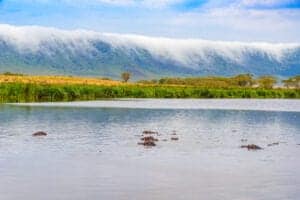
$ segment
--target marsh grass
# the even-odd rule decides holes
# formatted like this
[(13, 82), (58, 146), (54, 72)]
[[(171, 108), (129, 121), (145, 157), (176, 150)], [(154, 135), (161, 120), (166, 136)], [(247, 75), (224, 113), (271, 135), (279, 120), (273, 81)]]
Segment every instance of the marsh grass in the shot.
[(291, 98), (300, 98), (300, 90), (292, 89), (270, 89), (248, 88), (241, 88), (219, 89), (208, 88), (173, 86), (164, 86), (154, 85), (150, 86), (144, 85), (133, 85), (135, 84), (127, 85), (91, 85), (69, 84), (64, 85), (62, 84), (47, 84), (25, 83), (0, 83), (0, 102), (44, 102), (84, 100), (93, 100), (109, 98)]
[(91, 78), (64, 76), (31, 76), (19, 74), (2, 74), (0, 77), (0, 102), (43, 102), (87, 100), (92, 100), (112, 98), (290, 98), (300, 98), (300, 89), (289, 89), (285, 88), (271, 89), (244, 87), (238, 87), (232, 84), (225, 87), (223, 87), (212, 85), (197, 86), (193, 85), (159, 84), (128, 83), (102, 78)]

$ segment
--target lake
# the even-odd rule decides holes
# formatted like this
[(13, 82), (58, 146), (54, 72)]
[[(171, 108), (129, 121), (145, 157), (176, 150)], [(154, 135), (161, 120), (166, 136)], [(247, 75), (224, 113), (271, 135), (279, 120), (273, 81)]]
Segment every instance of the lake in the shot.
[[(299, 200), (300, 193), (300, 100), (183, 100), (126, 99), (119, 100), (61, 103), (6, 104), (0, 106), (0, 200), (63, 200), (67, 199), (78, 200), (120, 200), (145, 199), (212, 200)], [(160, 135), (154, 136), (159, 139), (156, 147), (145, 147), (138, 144), (145, 130), (157, 131)], [(241, 148), (240, 145), (255, 144), (264, 149), (253, 151)], [(45, 137), (32, 137), (33, 132), (44, 131), (49, 134)], [(171, 140), (175, 133), (179, 140)]]

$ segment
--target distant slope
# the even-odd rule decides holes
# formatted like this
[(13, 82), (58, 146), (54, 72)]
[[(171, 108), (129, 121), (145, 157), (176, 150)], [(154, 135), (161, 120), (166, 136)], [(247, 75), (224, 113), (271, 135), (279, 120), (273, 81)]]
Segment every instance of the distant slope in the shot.
[(13, 72), (35, 74), (52, 74), (73, 75), (119, 77), (120, 73), (124, 71), (130, 71), (136, 79), (145, 78), (150, 78), (166, 76), (188, 76), (211, 75), (234, 75), (240, 73), (251, 73), (257, 75), (269, 74), (283, 76), (289, 76), (300, 74), (300, 44), (243, 43), (239, 42), (227, 42), (185, 39), (154, 38), (135, 35), (104, 34), (96, 32), (81, 30), (68, 31), (51, 28), (33, 26), (19, 27), (8, 25), (0, 25), (0, 72), (10, 71)]

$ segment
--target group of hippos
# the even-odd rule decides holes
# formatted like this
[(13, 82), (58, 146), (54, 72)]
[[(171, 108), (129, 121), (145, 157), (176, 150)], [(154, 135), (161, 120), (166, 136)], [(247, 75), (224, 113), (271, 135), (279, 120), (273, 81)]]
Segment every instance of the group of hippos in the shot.
[[(143, 131), (143, 134), (141, 140), (143, 142), (138, 142), (138, 145), (142, 145), (146, 147), (151, 147), (156, 146), (156, 142), (160, 141), (159, 140), (159, 139), (154, 137), (154, 135), (157, 136), (159, 136), (159, 133), (154, 131)], [(174, 130), (170, 139), (172, 141), (177, 141), (180, 139), (177, 136), (176, 132)], [(167, 139), (162, 139), (162, 141), (167, 141)]]
[[(155, 138), (159, 136), (159, 133), (155, 131), (151, 131), (148, 130), (144, 131), (143, 132), (142, 138), (140, 138), (141, 142), (138, 142), (138, 145), (142, 145), (146, 147), (154, 147), (159, 140), (159, 139)], [(242, 145), (239, 147), (244, 148), (250, 150), (262, 150), (263, 148), (257, 145), (253, 144), (249, 144), (247, 145)], [(32, 134), (33, 137), (44, 137), (48, 135), (46, 132), (42, 131), (39, 131)], [(178, 138), (177, 135), (176, 131), (173, 131), (170, 138), (171, 141), (177, 141), (179, 140), (179, 136)], [(279, 145), (279, 142), (273, 142), (275, 143), (268, 144), (268, 146), (272, 146)], [(248, 141), (245, 139), (240, 140), (243, 142), (244, 142)], [(162, 139), (162, 141), (168, 141), (168, 139)], [(155, 137), (153, 136), (157, 136)]]

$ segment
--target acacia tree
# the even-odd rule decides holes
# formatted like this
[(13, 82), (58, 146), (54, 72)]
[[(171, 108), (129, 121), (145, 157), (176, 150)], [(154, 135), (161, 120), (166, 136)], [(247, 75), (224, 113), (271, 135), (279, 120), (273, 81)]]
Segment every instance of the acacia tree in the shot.
[(121, 78), (122, 78), (124, 82), (129, 82), (127, 81), (131, 78), (131, 74), (128, 72), (124, 72), (121, 74)]
[(264, 88), (269, 89), (273, 88), (276, 83), (277, 83), (277, 79), (275, 77), (271, 76), (262, 76), (258, 78), (257, 81), (260, 87)]
[(235, 81), (238, 86), (243, 87), (249, 87), (253, 85), (254, 84), (253, 75), (249, 74), (241, 74), (239, 75), (238, 75), (232, 78), (233, 80), (234, 81)]
[(286, 80), (281, 81), (284, 83), (285, 87), (290, 88), (295, 88), (299, 89), (300, 87), (300, 75), (294, 77), (292, 77)]

